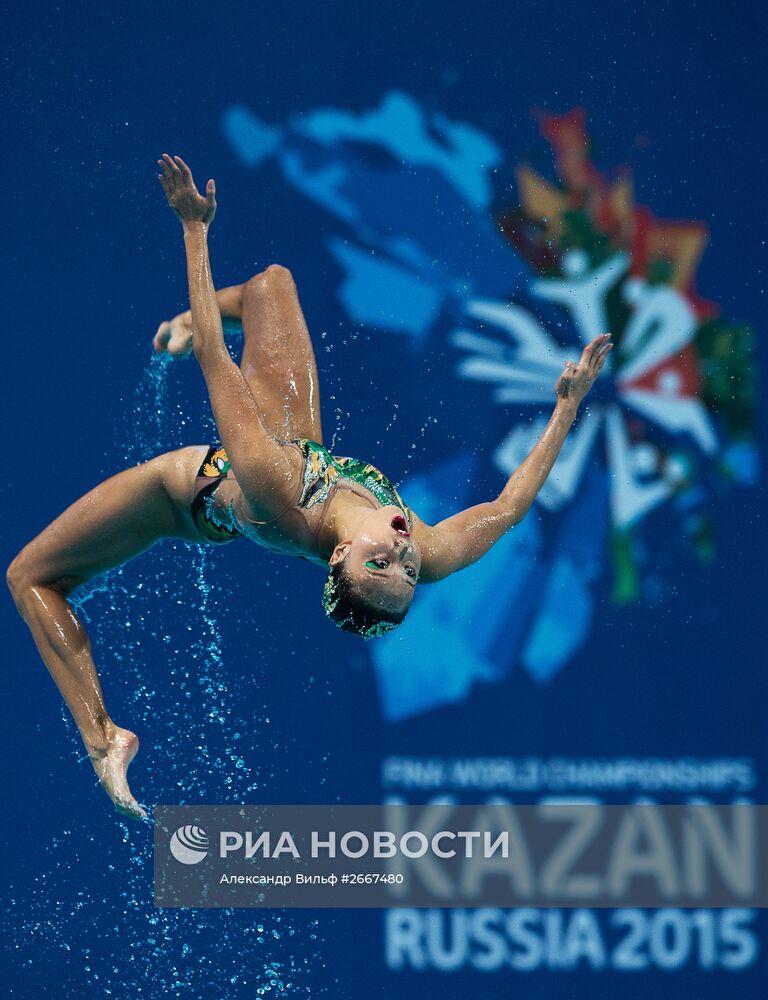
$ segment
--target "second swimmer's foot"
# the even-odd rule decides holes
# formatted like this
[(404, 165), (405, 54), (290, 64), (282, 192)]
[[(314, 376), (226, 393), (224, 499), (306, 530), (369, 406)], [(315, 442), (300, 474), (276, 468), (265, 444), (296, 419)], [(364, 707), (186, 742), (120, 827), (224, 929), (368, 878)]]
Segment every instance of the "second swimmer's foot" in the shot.
[(180, 359), (188, 357), (192, 350), (192, 330), (190, 313), (178, 315), (171, 320), (162, 323), (154, 337), (153, 344), (155, 351), (159, 353), (166, 353), (175, 358)]
[(120, 813), (134, 819), (146, 819), (148, 815), (131, 793), (127, 780), (127, 771), (130, 764), (138, 750), (139, 742), (137, 735), (129, 730), (115, 727), (107, 740), (105, 747), (88, 749), (90, 758), (100, 783), (109, 796)]

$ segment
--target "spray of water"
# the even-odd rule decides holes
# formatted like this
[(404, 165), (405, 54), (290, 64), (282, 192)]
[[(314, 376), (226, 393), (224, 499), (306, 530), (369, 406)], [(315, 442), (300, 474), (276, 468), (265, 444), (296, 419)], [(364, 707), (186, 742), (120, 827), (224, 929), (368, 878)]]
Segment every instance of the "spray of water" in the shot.
[[(105, 809), (99, 823), (73, 818), (48, 847), (49, 867), (37, 873), (35, 896), (12, 900), (5, 931), (32, 980), (49, 981), (51, 967), (63, 968), (57, 994), (62, 1000), (91, 996), (175, 997), (227, 999), (324, 995), (317, 922), (297, 914), (252, 910), (156, 910), (152, 900), (152, 831), (150, 825), (119, 820)], [(145, 555), (82, 588), (73, 598), (87, 624), (114, 720), (139, 732), (142, 747), (130, 775), (143, 799), (168, 802), (247, 802), (262, 794), (269, 781), (269, 759), (276, 752), (273, 736), (267, 753), (260, 753), (259, 737), (270, 720), (251, 713), (245, 718), (241, 706), (258, 703), (258, 670), (232, 679), (225, 666), (226, 605), (232, 586), (223, 573), (209, 574), (210, 553), (205, 547), (167, 541)], [(214, 440), (215, 431), (210, 417), (193, 412), (171, 362), (157, 357), (146, 368), (128, 406), (127, 425), (119, 434), (124, 465), (192, 441)], [(63, 709), (72, 755), (87, 768), (77, 730)]]

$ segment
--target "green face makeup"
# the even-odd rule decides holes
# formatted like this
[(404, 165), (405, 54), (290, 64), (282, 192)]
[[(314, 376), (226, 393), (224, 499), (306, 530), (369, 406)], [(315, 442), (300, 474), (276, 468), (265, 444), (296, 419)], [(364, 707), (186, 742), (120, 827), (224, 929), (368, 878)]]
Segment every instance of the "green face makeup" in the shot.
[(386, 567), (379, 566), (378, 563), (383, 560), (370, 560), (365, 563), (365, 567), (374, 570), (380, 570)]

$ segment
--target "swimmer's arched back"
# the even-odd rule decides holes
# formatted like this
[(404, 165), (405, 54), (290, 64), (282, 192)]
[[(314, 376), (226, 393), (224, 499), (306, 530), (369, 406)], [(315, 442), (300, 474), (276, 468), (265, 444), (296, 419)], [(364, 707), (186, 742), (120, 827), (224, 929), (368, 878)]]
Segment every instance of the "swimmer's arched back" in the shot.
[[(333, 624), (366, 637), (379, 636), (397, 625), (408, 612), (418, 583), (434, 583), (480, 559), (529, 509), (554, 464), (584, 396), (602, 370), (610, 345), (609, 334), (596, 337), (583, 351), (579, 362), (569, 362), (554, 387), (555, 405), (545, 431), (497, 497), (429, 526), (411, 510), (386, 476), (367, 462), (333, 454), (323, 447), (317, 365), (293, 278), (285, 268), (273, 266), (238, 286), (215, 291), (206, 240), (216, 212), (216, 185), (210, 180), (202, 196), (182, 158), (163, 155), (160, 179), (169, 205), (183, 225), (191, 310), (159, 326), (154, 347), (180, 358), (193, 354), (203, 373), (221, 441), (180, 448), (111, 477), (74, 504), (22, 550), (8, 570), (8, 582), (18, 608), (77, 725), (98, 778), (118, 810), (137, 819), (147, 815), (130, 791), (126, 772), (138, 748), (138, 737), (129, 729), (116, 725), (107, 710), (86, 632), (68, 597), (77, 586), (169, 537), (202, 544), (224, 544), (240, 537), (326, 568), (322, 603)], [(244, 347), (239, 367), (232, 359), (223, 340), (222, 317), (236, 318), (243, 323)]]

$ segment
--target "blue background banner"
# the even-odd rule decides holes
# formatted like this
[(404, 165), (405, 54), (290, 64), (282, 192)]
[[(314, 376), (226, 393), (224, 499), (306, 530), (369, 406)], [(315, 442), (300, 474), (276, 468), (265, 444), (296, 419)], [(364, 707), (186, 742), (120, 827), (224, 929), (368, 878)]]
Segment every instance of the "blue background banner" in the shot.
[[(143, 803), (325, 802), (538, 800), (563, 794), (612, 801), (765, 801), (764, 488), (760, 466), (766, 414), (758, 397), (765, 249), (760, 213), (767, 142), (756, 121), (764, 24), (746, 3), (719, 12), (686, 3), (619, 6), (598, 0), (587, 9), (561, 3), (478, 3), (459, 13), (428, 1), (410, 9), (351, 4), (159, 8), (148, 5), (17, 9), (4, 15), (5, 390), (9, 452), (0, 481), (6, 520), (4, 562), (69, 504), (106, 476), (161, 451), (216, 438), (198, 366), (152, 356), (151, 339), (160, 322), (187, 308), (182, 240), (154, 175), (161, 152), (181, 153), (201, 178), (216, 177), (220, 205), (210, 244), (216, 285), (237, 284), (275, 261), (293, 270), (318, 357), (326, 443), (379, 465), (427, 522), (495, 496), (540, 432), (562, 364), (605, 327), (617, 342), (611, 366), (582, 410), (561, 459), (528, 517), (474, 567), (419, 595), (405, 624), (387, 638), (363, 644), (323, 620), (321, 571), (238, 542), (219, 552), (166, 542), (78, 594), (114, 720), (139, 732), (142, 749), (131, 769), (132, 787)], [(2, 603), (7, 682), (3, 710), (8, 886), (3, 922), (8, 990), (13, 997), (427, 997), (505, 996), (754, 997), (764, 977), (765, 920), (749, 910), (271, 912), (154, 910), (150, 827), (121, 821), (98, 788), (78, 736), (9, 598)]]

